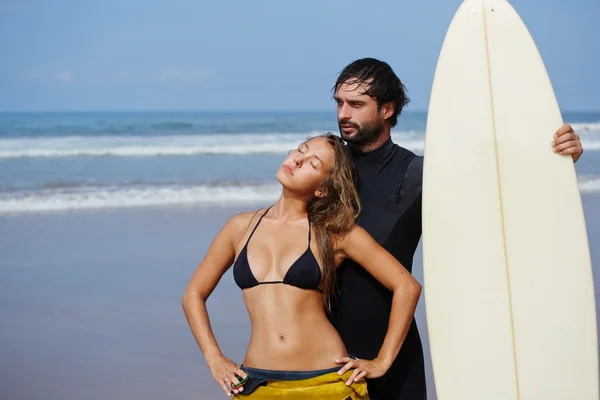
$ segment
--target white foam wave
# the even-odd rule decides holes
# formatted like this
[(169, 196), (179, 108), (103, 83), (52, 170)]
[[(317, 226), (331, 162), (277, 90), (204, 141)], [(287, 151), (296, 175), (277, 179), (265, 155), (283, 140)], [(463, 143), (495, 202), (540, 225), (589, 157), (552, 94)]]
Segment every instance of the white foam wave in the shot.
[(244, 203), (252, 203), (277, 200), (281, 189), (280, 184), (258, 184), (256, 185), (202, 185), (187, 187), (91, 187), (64, 189), (57, 189), (16, 193), (0, 194), (0, 214), (32, 212), (135, 207), (166, 205), (224, 205)]
[(581, 192), (585, 193), (596, 192), (600, 192), (600, 177), (594, 176), (580, 176), (579, 179), (579, 188)]
[[(104, 156), (117, 157), (188, 156), (210, 154), (227, 154), (232, 155), (273, 153), (274, 154), (284, 154), (295, 148), (309, 136), (317, 135), (322, 132), (274, 134), (270, 133), (259, 134), (163, 136), (129, 136), (125, 137), (99, 136), (86, 137), (78, 136), (44, 138), (40, 137), (0, 139), (0, 158), (44, 157), (49, 158), (80, 157), (100, 157)], [(413, 151), (422, 151), (424, 147), (422, 135), (417, 132), (402, 132), (392, 134), (395, 142)]]
[(584, 150), (587, 151), (596, 151), (600, 150), (600, 141), (593, 141), (582, 139), (581, 138), (581, 142)]
[(581, 142), (584, 150), (592, 151), (596, 151), (600, 150), (600, 121), (595, 123), (572, 123), (571, 125), (574, 131), (578, 133), (581, 138)]
[(591, 123), (572, 123), (570, 124), (573, 129), (575, 132), (584, 134), (587, 132), (595, 132), (600, 133), (600, 120), (599, 122)]
[[(36, 191), (14, 192), (5, 192), (0, 194), (0, 214), (7, 214), (37, 212), (116, 208), (141, 207), (167, 205), (219, 205), (246, 204), (274, 201), (278, 198), (281, 188), (279, 184), (273, 183), (261, 184), (234, 184), (183, 186), (162, 186), (128, 187), (119, 186), (105, 187), (78, 187), (51, 189)], [(579, 181), (579, 188), (582, 193), (600, 192), (600, 176), (580, 176)]]
[(306, 138), (307, 134), (266, 134), (262, 135), (252, 134), (242, 134), (238, 135), (192, 135), (170, 136), (128, 136), (124, 137), (104, 136), (94, 136), (88, 137), (78, 136), (43, 138), (36, 137), (30, 138), (17, 138), (0, 140), (0, 158), (31, 157), (65, 157), (98, 156), (130, 157), (169, 156), (184, 156), (200, 154), (239, 154), (262, 153), (279, 153), (283, 151), (288, 151)]

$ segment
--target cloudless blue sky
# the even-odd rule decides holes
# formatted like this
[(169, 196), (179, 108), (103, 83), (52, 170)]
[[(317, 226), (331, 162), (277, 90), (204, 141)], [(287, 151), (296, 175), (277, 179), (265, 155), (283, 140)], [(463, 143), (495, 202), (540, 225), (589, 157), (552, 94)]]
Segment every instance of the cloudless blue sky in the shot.
[[(163, 110), (179, 109), (208, 110), (330, 110), (333, 106), (330, 91), (338, 72), (353, 59), (370, 56), (388, 61), (407, 87), (412, 101), (408, 110), (426, 110), (435, 67), (444, 36), (461, 0), (393, 1), (371, 0), (238, 1), (174, 0), (1, 0), (0, 5), (0, 110)], [(562, 110), (600, 110), (600, 0), (512, 0), (512, 4), (527, 25), (543, 57)]]

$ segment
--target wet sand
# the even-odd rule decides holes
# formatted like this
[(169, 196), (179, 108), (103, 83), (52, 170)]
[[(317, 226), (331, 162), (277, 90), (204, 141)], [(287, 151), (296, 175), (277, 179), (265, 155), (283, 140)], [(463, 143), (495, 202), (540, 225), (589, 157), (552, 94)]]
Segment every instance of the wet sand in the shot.
[[(240, 206), (234, 208), (166, 207), (41, 214), (25, 214), (0, 217), (0, 399), (213, 399), (226, 398), (213, 379), (190, 332), (181, 308), (181, 296), (190, 276), (223, 223), (234, 213), (252, 208)], [(241, 362), (249, 339), (249, 322), (241, 295), (229, 270), (207, 303), (213, 328), (225, 356)], [(600, 194), (583, 195), (596, 284), (600, 283)], [(429, 399), (435, 398), (422, 296), (416, 315), (425, 349)], [(419, 247), (414, 264), (414, 276), (422, 282), (421, 251)]]

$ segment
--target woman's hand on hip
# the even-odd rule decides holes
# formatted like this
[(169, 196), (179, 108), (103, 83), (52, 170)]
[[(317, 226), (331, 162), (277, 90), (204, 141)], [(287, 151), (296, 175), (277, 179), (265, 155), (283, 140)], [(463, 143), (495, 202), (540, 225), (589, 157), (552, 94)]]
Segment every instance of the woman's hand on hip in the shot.
[(243, 385), (235, 386), (235, 385), (239, 384), (240, 380), (245, 380), (246, 374), (239, 366), (231, 360), (223, 356), (221, 356), (207, 363), (215, 380), (222, 388), (228, 397), (232, 392), (237, 394), (243, 391)]

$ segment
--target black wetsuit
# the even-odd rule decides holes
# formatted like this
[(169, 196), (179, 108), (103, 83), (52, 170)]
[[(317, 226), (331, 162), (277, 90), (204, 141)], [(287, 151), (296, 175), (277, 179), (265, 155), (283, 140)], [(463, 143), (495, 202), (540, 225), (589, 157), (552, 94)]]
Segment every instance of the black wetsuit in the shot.
[[(421, 191), (423, 158), (390, 142), (368, 153), (353, 152), (359, 175), (358, 187), (362, 208), (357, 223), (367, 231), (411, 272), (413, 256), (421, 236)], [(337, 274), (340, 293), (333, 307), (332, 321), (350, 353), (359, 358), (371, 359), (376, 357), (382, 345), (387, 330), (391, 307), (392, 294), (365, 270), (349, 259), (342, 264)], [(371, 400), (387, 399), (421, 400), (426, 398), (426, 387), (422, 346), (414, 318), (409, 332), (393, 365), (384, 377), (367, 381)]]

